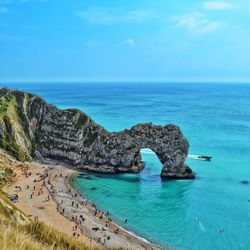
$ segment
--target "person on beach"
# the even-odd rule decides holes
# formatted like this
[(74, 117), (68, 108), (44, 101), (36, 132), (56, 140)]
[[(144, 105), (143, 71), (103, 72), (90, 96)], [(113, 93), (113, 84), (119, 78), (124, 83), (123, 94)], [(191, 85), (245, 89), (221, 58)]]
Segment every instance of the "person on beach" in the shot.
[(80, 217), (80, 221), (79, 219), (80, 223), (82, 223), (86, 220), (85, 219), (82, 214), (78, 217)]

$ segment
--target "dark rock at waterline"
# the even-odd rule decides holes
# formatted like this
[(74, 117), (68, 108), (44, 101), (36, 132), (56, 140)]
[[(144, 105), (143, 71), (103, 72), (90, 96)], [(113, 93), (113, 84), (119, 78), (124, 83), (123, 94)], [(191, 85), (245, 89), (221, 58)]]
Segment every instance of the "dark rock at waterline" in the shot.
[(49, 104), (41, 98), (35, 95), (19, 91), (4, 88), (0, 90), (0, 102), (3, 107), (8, 107), (12, 112), (6, 112), (5, 116), (0, 117), (0, 147), (4, 149), (21, 161), (34, 159), (44, 163), (50, 163), (63, 162), (75, 167), (75, 168), (105, 173), (138, 173), (144, 166), (141, 157), (140, 149), (145, 148), (149, 148), (155, 152), (163, 166), (161, 173), (162, 178), (183, 179), (191, 179), (195, 177), (195, 173), (185, 164), (185, 160), (188, 154), (189, 144), (178, 126), (170, 124), (163, 126), (155, 125), (150, 123), (134, 125), (131, 129), (126, 129), (120, 132), (109, 132), (95, 122), (88, 116), (79, 110), (75, 109), (60, 110), (54, 106)]

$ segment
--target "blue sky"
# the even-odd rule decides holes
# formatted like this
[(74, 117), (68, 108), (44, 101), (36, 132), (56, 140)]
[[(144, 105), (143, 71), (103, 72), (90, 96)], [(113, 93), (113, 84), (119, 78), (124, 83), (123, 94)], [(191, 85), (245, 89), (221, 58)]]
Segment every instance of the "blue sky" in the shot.
[(108, 1), (94, 0), (0, 0), (0, 81), (110, 81), (165, 81), (170, 82), (177, 81), (250, 81), (250, 0), (213, 1), (205, 0), (112, 0)]

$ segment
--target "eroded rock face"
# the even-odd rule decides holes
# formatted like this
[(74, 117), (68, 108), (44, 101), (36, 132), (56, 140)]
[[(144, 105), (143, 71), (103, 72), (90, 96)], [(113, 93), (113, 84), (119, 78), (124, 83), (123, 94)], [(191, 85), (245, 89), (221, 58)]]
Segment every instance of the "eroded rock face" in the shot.
[[(194, 178), (196, 174), (184, 163), (188, 153), (189, 145), (187, 140), (183, 135), (179, 127), (174, 125), (158, 126), (150, 123), (137, 125), (129, 129), (119, 132), (109, 132), (99, 125), (94, 122), (90, 117), (78, 110), (73, 109), (61, 110), (47, 103), (38, 96), (22, 92), (9, 90), (4, 93), (2, 89), (0, 96), (8, 94), (14, 97), (17, 106), (21, 107), (18, 114), (20, 118), (25, 120), (23, 130), (26, 131), (25, 135), (30, 141), (26, 150), (31, 156), (41, 161), (48, 162), (54, 161), (67, 163), (81, 169), (85, 169), (95, 171), (112, 173), (127, 172), (137, 173), (144, 167), (141, 158), (140, 149), (145, 148), (149, 148), (155, 152), (163, 165), (161, 176), (168, 178)], [(6, 131), (0, 119), (0, 139), (6, 137)], [(15, 127), (11, 129), (15, 131)]]

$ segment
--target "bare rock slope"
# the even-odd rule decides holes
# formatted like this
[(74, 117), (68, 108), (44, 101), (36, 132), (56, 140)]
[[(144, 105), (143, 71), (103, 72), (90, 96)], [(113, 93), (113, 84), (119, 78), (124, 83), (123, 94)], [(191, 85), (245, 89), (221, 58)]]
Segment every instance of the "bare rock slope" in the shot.
[(183, 135), (179, 127), (174, 125), (157, 126), (150, 123), (144, 124), (138, 124), (130, 129), (126, 129), (120, 132), (110, 132), (94, 122), (91, 118), (79, 110), (73, 109), (61, 110), (54, 106), (49, 104), (38, 96), (20, 91), (12, 90), (4, 88), (0, 90), (0, 146), (19, 160), (30, 160), (34, 158), (40, 161), (47, 162), (65, 162), (77, 168), (110, 173), (128, 172), (137, 173), (144, 167), (141, 161), (140, 149), (145, 148), (149, 148), (155, 152), (163, 165), (161, 175), (162, 177), (171, 178), (195, 178), (194, 172), (185, 164), (185, 160), (188, 154), (189, 144), (187, 140)]

